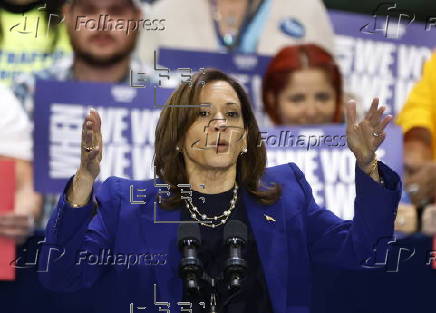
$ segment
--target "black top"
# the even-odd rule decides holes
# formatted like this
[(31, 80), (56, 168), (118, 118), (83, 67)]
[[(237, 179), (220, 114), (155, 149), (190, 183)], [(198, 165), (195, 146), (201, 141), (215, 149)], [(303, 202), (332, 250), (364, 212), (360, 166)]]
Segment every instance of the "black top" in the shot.
[[(242, 255), (247, 263), (247, 269), (245, 281), (243, 283), (240, 291), (236, 294), (230, 294), (222, 278), (224, 269), (224, 264), (229, 252), (223, 241), (223, 231), (226, 224), (213, 228), (199, 224), (201, 232), (201, 236), (202, 244), (198, 252), (199, 258), (203, 264), (204, 271), (210, 276), (216, 278), (220, 278), (217, 283), (217, 287), (219, 292), (219, 297), (217, 303), (219, 313), (241, 313), (245, 312), (256, 313), (272, 313), (272, 307), (262, 268), (257, 250), (257, 246), (248, 219), (245, 206), (242, 202), (241, 194), (239, 190), (236, 206), (227, 221), (234, 219), (240, 220), (247, 225), (248, 238), (246, 246), (242, 250)], [(233, 188), (227, 191), (217, 194), (205, 194), (195, 191), (192, 192), (192, 202), (198, 209), (200, 213), (205, 213), (210, 217), (220, 215), (230, 207), (230, 201), (233, 195)], [(184, 286), (183, 295), (183, 301), (187, 301), (192, 303), (192, 312), (209, 312), (210, 298), (210, 288), (208, 283), (202, 281), (200, 284), (200, 299), (193, 299), (188, 296)], [(190, 215), (189, 211), (186, 207), (182, 209), (182, 220), (193, 220)], [(204, 301), (205, 309), (197, 303)]]

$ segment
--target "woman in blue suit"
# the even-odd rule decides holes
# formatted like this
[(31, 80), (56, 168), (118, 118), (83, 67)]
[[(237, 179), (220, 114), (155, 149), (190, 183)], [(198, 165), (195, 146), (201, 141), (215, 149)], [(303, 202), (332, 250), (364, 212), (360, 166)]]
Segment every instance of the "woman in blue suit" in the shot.
[[(384, 129), (393, 117), (383, 115), (383, 107), (379, 108), (377, 98), (363, 120), (357, 123), (355, 103), (348, 103), (346, 107), (348, 145), (356, 157), (355, 177), (356, 185), (355, 213), (352, 221), (339, 219), (330, 211), (318, 207), (303, 173), (292, 162), (267, 169), (265, 145), (258, 141), (259, 130), (246, 94), (237, 82), (220, 71), (208, 70), (193, 77), (192, 84), (181, 84), (168, 100), (168, 105), (162, 110), (155, 134), (155, 180), (135, 181), (110, 176), (94, 195), (93, 182), (98, 175), (102, 152), (101, 119), (96, 111), (91, 111), (83, 122), (81, 164), (75, 175), (70, 179), (47, 225), (45, 242), (40, 259), (40, 279), (45, 286), (56, 291), (71, 291), (96, 285), (96, 312), (148, 312), (161, 311), (210, 312), (210, 303), (216, 301), (218, 312), (309, 312), (311, 263), (322, 263), (348, 268), (361, 268), (372, 255), (373, 249), (380, 239), (392, 236), (397, 205), (400, 198), (401, 182), (397, 174), (375, 158), (375, 152), (385, 137)], [(177, 229), (181, 222), (196, 222), (200, 229), (201, 243), (198, 256), (208, 276), (220, 278), (228, 251), (222, 244), (223, 228), (233, 218), (247, 224), (248, 236), (242, 255), (247, 261), (247, 275), (237, 294), (231, 294), (222, 281), (217, 279), (218, 298), (211, 299), (207, 285), (201, 285), (201, 291), (197, 298), (191, 298), (178, 272), (181, 255), (177, 240)]]

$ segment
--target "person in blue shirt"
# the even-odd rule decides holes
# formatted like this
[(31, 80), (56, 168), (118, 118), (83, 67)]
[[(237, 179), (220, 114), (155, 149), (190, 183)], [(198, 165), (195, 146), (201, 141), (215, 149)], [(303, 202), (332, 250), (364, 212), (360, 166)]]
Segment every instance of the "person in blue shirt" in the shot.
[[(39, 261), (39, 276), (43, 286), (58, 291), (70, 291), (93, 286), (99, 287), (95, 302), (97, 312), (141, 312), (139, 308), (168, 312), (181, 309), (191, 309), (195, 312), (209, 312), (211, 302), (216, 300), (219, 312), (309, 312), (311, 267), (314, 263), (331, 265), (342, 268), (363, 269), (372, 260), (374, 249), (380, 241), (393, 235), (396, 210), (401, 194), (401, 181), (398, 175), (375, 157), (375, 152), (386, 136), (384, 130), (393, 117), (383, 115), (384, 107), (379, 107), (375, 98), (363, 121), (357, 121), (355, 103), (345, 105), (347, 144), (356, 157), (356, 187), (355, 212), (353, 220), (342, 220), (326, 209), (318, 207), (303, 173), (293, 162), (266, 169), (266, 146), (258, 140), (259, 130), (247, 96), (240, 84), (223, 72), (208, 69), (193, 76), (191, 83), (182, 83), (173, 93), (161, 113), (156, 130), (154, 162), (156, 178), (152, 180), (139, 181), (110, 177), (95, 191), (93, 185), (99, 172), (103, 149), (100, 116), (92, 110), (83, 122), (81, 164), (75, 175), (69, 180), (47, 225), (45, 242), (41, 250)], [(204, 264), (204, 271), (217, 279), (219, 297), (212, 300), (210, 290), (204, 287), (195, 303), (179, 274), (180, 253), (177, 241), (177, 231), (180, 223), (198, 223), (202, 239), (198, 255)], [(220, 239), (225, 225), (236, 218), (247, 225), (248, 237), (243, 255), (247, 261), (248, 274), (237, 294), (230, 294), (221, 275), (228, 252)]]

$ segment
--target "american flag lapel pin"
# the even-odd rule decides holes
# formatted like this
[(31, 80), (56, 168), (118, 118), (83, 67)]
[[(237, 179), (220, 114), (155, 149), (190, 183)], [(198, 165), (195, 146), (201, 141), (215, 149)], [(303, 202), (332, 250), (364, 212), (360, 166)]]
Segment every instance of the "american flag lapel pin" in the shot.
[(275, 222), (277, 221), (272, 217), (265, 214), (264, 215), (264, 216), (266, 220), (266, 221)]

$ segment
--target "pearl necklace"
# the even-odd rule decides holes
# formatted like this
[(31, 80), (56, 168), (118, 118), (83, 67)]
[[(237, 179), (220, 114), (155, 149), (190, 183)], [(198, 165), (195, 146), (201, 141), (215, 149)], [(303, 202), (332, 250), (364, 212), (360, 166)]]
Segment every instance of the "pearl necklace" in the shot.
[(217, 227), (226, 223), (229, 217), (236, 206), (238, 195), (237, 196), (238, 186), (236, 182), (233, 191), (233, 196), (231, 200), (229, 209), (224, 211), (221, 215), (210, 217), (205, 214), (201, 214), (198, 209), (198, 208), (194, 206), (191, 199), (185, 199), (186, 207), (190, 212), (192, 218), (200, 222), (201, 225), (213, 228)]

